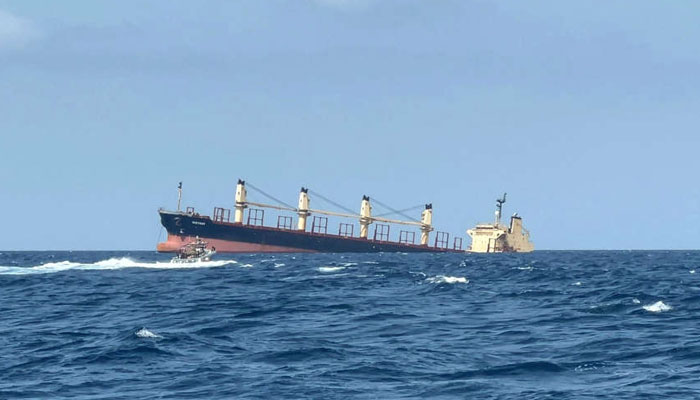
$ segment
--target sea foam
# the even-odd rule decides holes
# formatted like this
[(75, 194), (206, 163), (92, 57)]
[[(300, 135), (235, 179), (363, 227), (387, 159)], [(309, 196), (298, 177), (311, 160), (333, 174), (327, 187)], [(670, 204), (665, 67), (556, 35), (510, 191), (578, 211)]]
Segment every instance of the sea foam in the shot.
[(446, 283), (450, 284), (461, 283), (469, 283), (469, 280), (465, 277), (458, 277), (439, 275), (434, 277), (430, 277), (425, 280), (429, 282), (430, 283)]
[(22, 267), (0, 266), (0, 274), (11, 275), (43, 274), (48, 273), (53, 273), (70, 270), (111, 270), (127, 268), (149, 268), (162, 269), (195, 268), (218, 267), (226, 265), (238, 263), (234, 260), (221, 260), (186, 263), (154, 262), (145, 262), (137, 261), (127, 257), (122, 257), (118, 258), (111, 258), (91, 263), (81, 263), (69, 261), (53, 262), (31, 267)]
[(140, 338), (163, 338), (162, 336), (150, 331), (144, 327), (145, 328), (142, 328), (136, 332), (135, 331), (135, 336), (139, 337)]
[(321, 272), (333, 272), (340, 271), (346, 268), (347, 267), (341, 266), (323, 266), (318, 268), (318, 270)]
[(672, 309), (672, 307), (666, 304), (662, 301), (657, 301), (656, 303), (648, 305), (643, 306), (643, 307), (646, 311), (653, 312), (655, 313), (668, 311)]

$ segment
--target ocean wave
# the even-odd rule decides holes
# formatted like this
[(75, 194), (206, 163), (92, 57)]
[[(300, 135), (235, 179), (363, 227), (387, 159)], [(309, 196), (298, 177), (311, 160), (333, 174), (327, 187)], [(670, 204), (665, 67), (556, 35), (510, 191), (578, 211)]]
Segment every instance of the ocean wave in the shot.
[(656, 301), (658, 302), (648, 305), (644, 305), (643, 308), (647, 311), (656, 313), (669, 311), (672, 310), (672, 307), (666, 304), (662, 301)]
[(437, 283), (435, 284), (444, 283), (450, 284), (461, 283), (469, 283), (469, 280), (465, 277), (459, 277), (440, 275), (435, 276), (427, 278), (426, 281), (430, 283)]
[(127, 257), (121, 257), (119, 258), (111, 258), (91, 263), (81, 263), (69, 261), (52, 262), (30, 267), (0, 266), (0, 275), (23, 275), (53, 273), (71, 270), (112, 270), (128, 268), (178, 269), (218, 267), (238, 262), (234, 260), (220, 260), (185, 263), (180, 264), (167, 262), (147, 262), (137, 261)]
[(335, 272), (343, 270), (347, 267), (344, 266), (322, 266), (317, 269), (321, 272)]
[(144, 327), (134, 333), (134, 335), (140, 338), (162, 338), (164, 337), (151, 331)]
[[(591, 398), (633, 398), (641, 392), (652, 398), (695, 398), (697, 375), (691, 366), (700, 363), (700, 342), (694, 336), (700, 302), (700, 272), (689, 274), (700, 262), (700, 252), (653, 252), (649, 260), (646, 252), (540, 252), (508, 255), (416, 254), (405, 256), (390, 254), (217, 254), (213, 260), (235, 259), (239, 262), (221, 267), (185, 270), (148, 268), (193, 268), (188, 265), (170, 265), (170, 256), (153, 252), (78, 252), (49, 251), (4, 253), (0, 263), (39, 276), (0, 275), (0, 306), (3, 324), (0, 378), (0, 398), (22, 397), (49, 398), (54, 392), (71, 399), (99, 392), (105, 399), (126, 396), (138, 388), (142, 397), (311, 398), (325, 397), (354, 398), (460, 398), (565, 398), (580, 395)], [(665, 312), (648, 309), (660, 300), (674, 309)], [(319, 273), (319, 267), (345, 269)], [(516, 269), (532, 265), (533, 271)], [(467, 267), (457, 266), (465, 258)]]
[(547, 361), (530, 361), (528, 362), (521, 362), (472, 370), (467, 370), (440, 374), (434, 377), (444, 380), (462, 380), (482, 376), (503, 377), (517, 375), (532, 375), (556, 373), (564, 372), (568, 369), (562, 365)]
[(609, 366), (609, 363), (605, 362), (588, 362), (577, 365), (574, 369), (575, 372), (587, 372), (594, 371), (599, 369), (604, 368)]

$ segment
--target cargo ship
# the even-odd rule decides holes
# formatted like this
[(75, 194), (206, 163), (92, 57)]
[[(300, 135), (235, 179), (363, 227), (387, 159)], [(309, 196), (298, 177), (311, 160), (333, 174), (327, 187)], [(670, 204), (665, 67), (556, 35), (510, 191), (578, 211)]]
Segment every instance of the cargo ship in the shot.
[[(378, 215), (373, 215), (372, 199), (366, 195), (362, 197), (359, 215), (344, 207), (345, 212), (330, 211), (310, 208), (310, 189), (302, 187), (299, 194), (297, 207), (291, 207), (240, 179), (237, 184), (232, 219), (231, 209), (215, 207), (211, 216), (199, 214), (192, 206), (181, 211), (182, 183), (178, 187), (178, 205), (175, 211), (159, 209), (160, 220), (167, 233), (167, 240), (157, 245), (158, 252), (176, 252), (184, 246), (200, 238), (206, 242), (219, 253), (239, 253), (354, 252), (359, 253), (388, 252), (464, 252), (461, 236), (450, 239), (450, 233), (436, 231), (431, 239), (433, 212), (432, 204), (421, 205), (420, 219), (414, 219), (404, 213), (385, 206), (394, 213), (404, 216), (404, 220), (391, 219)], [(269, 209), (296, 214), (296, 225), (292, 216), (278, 215), (275, 225), (265, 225), (265, 211)], [(355, 234), (355, 222), (339, 223), (337, 230), (329, 232), (328, 217), (348, 218), (359, 222), (359, 234)], [(248, 186), (279, 204), (267, 204), (248, 200)], [(414, 228), (400, 229), (397, 240), (390, 239), (391, 228), (397, 225)], [(341, 206), (316, 193), (315, 195), (336, 205)]]

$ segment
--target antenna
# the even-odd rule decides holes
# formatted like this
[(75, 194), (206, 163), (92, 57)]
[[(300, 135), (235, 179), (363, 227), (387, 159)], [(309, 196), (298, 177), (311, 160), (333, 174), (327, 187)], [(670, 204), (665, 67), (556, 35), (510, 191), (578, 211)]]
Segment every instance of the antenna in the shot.
[(496, 200), (497, 204), (496, 219), (496, 225), (497, 227), (500, 223), (500, 219), (502, 211), (502, 207), (506, 200), (507, 193), (504, 193), (502, 198)]
[(182, 183), (180, 180), (178, 187), (178, 197), (177, 210), (178, 212), (180, 211), (182, 192)]
[(504, 193), (503, 197), (499, 199), (496, 200), (498, 209), (500, 210), (502, 209), (502, 205), (506, 202), (506, 199), (507, 193)]

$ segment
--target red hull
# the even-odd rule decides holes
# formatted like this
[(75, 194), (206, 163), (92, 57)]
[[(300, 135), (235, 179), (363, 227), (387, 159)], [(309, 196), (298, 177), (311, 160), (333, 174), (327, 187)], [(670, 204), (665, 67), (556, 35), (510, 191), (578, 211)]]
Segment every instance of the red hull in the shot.
[[(289, 247), (261, 244), (231, 241), (218, 239), (202, 238), (208, 243), (207, 248), (215, 247), (217, 252), (228, 253), (297, 253), (302, 252), (311, 253), (318, 252), (312, 250)], [(157, 252), (177, 252), (183, 246), (196, 240), (192, 237), (169, 234), (167, 241), (157, 244)]]

